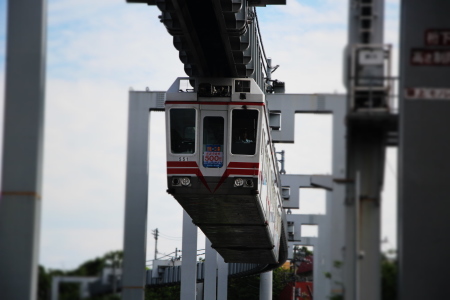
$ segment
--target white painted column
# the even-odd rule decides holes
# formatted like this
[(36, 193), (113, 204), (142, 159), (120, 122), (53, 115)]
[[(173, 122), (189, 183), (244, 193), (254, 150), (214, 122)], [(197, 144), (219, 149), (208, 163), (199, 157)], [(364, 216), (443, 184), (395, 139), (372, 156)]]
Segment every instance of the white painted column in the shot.
[(181, 279), (181, 285), (180, 300), (192, 300), (196, 299), (196, 277), (197, 247), (197, 227), (193, 224), (190, 216), (183, 209), (183, 225), (182, 252)]
[(261, 273), (260, 276), (260, 295), (259, 299), (262, 300), (272, 300), (272, 295), (273, 291), (272, 286), (273, 288), (273, 273), (274, 272), (270, 271), (269, 272)]
[(204, 286), (204, 299), (211, 300), (217, 300), (217, 266), (218, 266), (217, 262), (218, 256), (217, 251), (211, 248), (211, 243), (208, 238), (205, 238), (205, 263)]
[(44, 109), (46, 41), (46, 26), (47, 0), (15, 0), (7, 2), (7, 32), (5, 82), (5, 92), (3, 148), (3, 160), (1, 181), (0, 212), (0, 288), (1, 298), (10, 300), (21, 299), (36, 299), (37, 289), (40, 226), (41, 208), (43, 142), (44, 126)]
[(217, 300), (227, 300), (228, 277), (228, 265), (218, 253), (217, 257), (218, 265), (218, 275), (217, 296)]

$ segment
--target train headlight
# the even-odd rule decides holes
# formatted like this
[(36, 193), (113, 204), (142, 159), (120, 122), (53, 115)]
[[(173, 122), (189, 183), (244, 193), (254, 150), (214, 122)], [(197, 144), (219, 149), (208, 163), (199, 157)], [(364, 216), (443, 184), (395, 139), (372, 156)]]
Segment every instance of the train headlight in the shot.
[(172, 185), (175, 186), (180, 186), (180, 182), (179, 178), (172, 178)]
[(234, 185), (235, 187), (239, 187), (243, 186), (244, 182), (245, 181), (241, 178), (236, 178), (234, 182)]
[(247, 179), (245, 182), (245, 186), (248, 187), (253, 187), (253, 180), (251, 179)]
[(181, 184), (184, 186), (189, 186), (190, 184), (190, 179), (187, 177), (182, 177), (181, 180)]

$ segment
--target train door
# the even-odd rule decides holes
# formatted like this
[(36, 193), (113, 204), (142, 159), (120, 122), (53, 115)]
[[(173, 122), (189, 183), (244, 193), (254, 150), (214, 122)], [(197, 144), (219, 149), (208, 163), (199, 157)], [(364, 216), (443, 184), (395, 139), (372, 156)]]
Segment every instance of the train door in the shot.
[(226, 168), (227, 160), (226, 150), (227, 148), (227, 110), (201, 110), (200, 116), (201, 130), (199, 153), (200, 157), (200, 164), (199, 164), (203, 174), (207, 176), (221, 176)]

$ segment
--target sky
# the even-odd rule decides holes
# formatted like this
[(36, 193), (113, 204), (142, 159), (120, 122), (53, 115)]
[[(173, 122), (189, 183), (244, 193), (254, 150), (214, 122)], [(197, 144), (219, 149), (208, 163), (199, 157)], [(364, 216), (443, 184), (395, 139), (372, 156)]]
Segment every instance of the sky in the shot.
[[(48, 0), (48, 19), (42, 212), (39, 262), (47, 268), (73, 269), (86, 260), (101, 256), (108, 251), (122, 249), (123, 239), (128, 94), (129, 90), (166, 91), (176, 77), (186, 76), (170, 36), (158, 18), (160, 11), (155, 7), (139, 4), (128, 4), (123, 0)], [(268, 6), (257, 10), (266, 54), (280, 67), (272, 77), (286, 82), (286, 93), (344, 93), (342, 63), (347, 36), (347, 0), (288, 0), (287, 6)], [(159, 257), (181, 248), (182, 209), (166, 191), (165, 148), (164, 113), (151, 113), (149, 199), (147, 238), (147, 259), (151, 260), (154, 255), (153, 229), (158, 228), (160, 233), (158, 244)], [(331, 117), (323, 115), (296, 115), (296, 143), (292, 145), (278, 144), (276, 150), (286, 150), (286, 169), (288, 174), (326, 174), (331, 172)], [(382, 250), (396, 248), (396, 149), (388, 149), (382, 207)], [(388, 0), (386, 5), (385, 42), (394, 45), (394, 54), (398, 49), (398, 14), (399, 0)], [(325, 213), (324, 191), (310, 190), (301, 191), (301, 210), (292, 213)], [(4, 97), (6, 20), (6, 0), (0, 0), (0, 100), (2, 112)], [(204, 238), (200, 233), (198, 249), (203, 249)], [(395, 54), (393, 74), (398, 74)]]

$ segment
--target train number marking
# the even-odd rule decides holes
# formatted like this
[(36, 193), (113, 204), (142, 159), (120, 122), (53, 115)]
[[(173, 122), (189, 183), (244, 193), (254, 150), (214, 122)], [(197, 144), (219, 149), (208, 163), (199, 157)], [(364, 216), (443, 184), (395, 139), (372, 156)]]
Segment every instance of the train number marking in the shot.
[(179, 156), (178, 161), (188, 161), (188, 157), (180, 157)]

